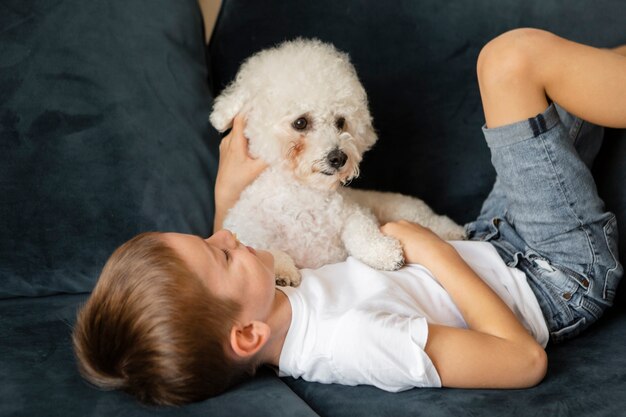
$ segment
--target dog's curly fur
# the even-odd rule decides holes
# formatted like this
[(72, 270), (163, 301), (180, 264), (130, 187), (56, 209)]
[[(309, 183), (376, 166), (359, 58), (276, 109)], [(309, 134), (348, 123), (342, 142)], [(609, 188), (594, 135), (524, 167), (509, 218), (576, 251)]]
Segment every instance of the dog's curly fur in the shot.
[(313, 268), (343, 260), (350, 254), (375, 268), (389, 270), (398, 269), (403, 263), (402, 249), (398, 240), (381, 234), (378, 223), (404, 218), (429, 226), (442, 237), (450, 239), (463, 237), (463, 229), (445, 216), (438, 216), (421, 200), (397, 194), (348, 189), (339, 186), (358, 176), (362, 156), (377, 140), (368, 108), (367, 96), (347, 55), (318, 40), (295, 39), (257, 53), (244, 62), (235, 79), (216, 99), (210, 121), (216, 129), (222, 132), (230, 128), (236, 113), (244, 114), (246, 118), (245, 136), (249, 138), (249, 152), (271, 165), (242, 194), (237, 204), (228, 213), (222, 226), (237, 233), (238, 238), (247, 245), (271, 250), (275, 256), (277, 283), (284, 285), (299, 285), (300, 275), (297, 268)]

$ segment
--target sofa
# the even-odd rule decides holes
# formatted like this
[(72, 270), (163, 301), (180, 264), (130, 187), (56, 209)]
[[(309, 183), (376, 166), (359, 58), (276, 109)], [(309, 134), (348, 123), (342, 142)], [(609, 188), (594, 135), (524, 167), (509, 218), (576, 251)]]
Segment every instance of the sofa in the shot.
[[(207, 122), (213, 99), (233, 77), (242, 60), (255, 51), (298, 36), (320, 38), (349, 53), (369, 96), (370, 107), (380, 140), (365, 156), (355, 187), (399, 192), (419, 197), (461, 224), (474, 219), (495, 178), (480, 127), (484, 122), (475, 73), (475, 61), (484, 43), (510, 28), (529, 26), (547, 29), (565, 37), (599, 47), (626, 43), (626, 3), (620, 0), (478, 0), (474, 1), (278, 0), (224, 0), (209, 44), (205, 45), (202, 14), (196, 0), (1, 0), (0, 5), (0, 381), (0, 416), (451, 416), (465, 415), (546, 416), (626, 416), (626, 290), (619, 291), (614, 305), (595, 326), (574, 341), (548, 346), (549, 368), (545, 380), (533, 389), (513, 390), (415, 389), (393, 395), (372, 387), (327, 385), (277, 377), (272, 369), (261, 369), (256, 377), (215, 398), (181, 407), (163, 408), (142, 405), (123, 392), (97, 390), (80, 378), (71, 347), (71, 331), (77, 309), (86, 300), (106, 259), (115, 247), (141, 231), (156, 230), (210, 235), (213, 215), (213, 189), (220, 136)], [(619, 220), (621, 261), (626, 260), (626, 131), (608, 129), (593, 170), (602, 199)]]

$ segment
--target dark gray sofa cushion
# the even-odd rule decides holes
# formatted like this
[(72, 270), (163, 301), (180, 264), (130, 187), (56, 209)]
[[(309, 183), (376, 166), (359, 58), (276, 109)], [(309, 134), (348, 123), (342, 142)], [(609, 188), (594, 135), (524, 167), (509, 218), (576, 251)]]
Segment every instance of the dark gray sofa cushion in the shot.
[(149, 407), (142, 405), (129, 395), (119, 391), (106, 392), (97, 390), (81, 379), (78, 373), (71, 348), (71, 330), (77, 308), (87, 297), (79, 295), (57, 295), (52, 297), (24, 298), (0, 300), (0, 399), (0, 416), (84, 417), (141, 416), (316, 416), (314, 412), (279, 379), (269, 370), (263, 369), (256, 378), (217, 398), (179, 408), (171, 407)]
[(0, 8), (0, 297), (41, 295), (57, 293), (90, 291), (104, 262), (113, 249), (137, 233), (147, 230), (167, 230), (208, 234), (212, 225), (212, 181), (216, 167), (217, 134), (208, 128), (208, 114), (211, 104), (207, 81), (201, 16), (196, 0), (51, 0), (3, 0)]

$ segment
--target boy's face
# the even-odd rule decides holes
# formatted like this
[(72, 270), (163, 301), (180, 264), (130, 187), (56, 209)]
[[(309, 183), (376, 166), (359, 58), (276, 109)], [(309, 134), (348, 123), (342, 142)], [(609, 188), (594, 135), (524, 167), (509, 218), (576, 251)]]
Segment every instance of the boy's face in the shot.
[(265, 320), (269, 315), (275, 295), (274, 257), (267, 251), (257, 251), (242, 244), (228, 230), (220, 230), (206, 240), (197, 236), (174, 233), (166, 233), (162, 235), (168, 245), (174, 249), (179, 255), (202, 280), (211, 292), (218, 297), (230, 299), (241, 305), (240, 319), (244, 321)]

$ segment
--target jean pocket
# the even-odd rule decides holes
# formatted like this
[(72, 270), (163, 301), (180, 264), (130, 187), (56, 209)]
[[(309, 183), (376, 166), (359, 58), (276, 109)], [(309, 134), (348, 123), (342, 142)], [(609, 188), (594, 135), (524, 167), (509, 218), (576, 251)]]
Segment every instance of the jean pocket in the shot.
[(604, 236), (606, 245), (606, 249), (601, 252), (596, 265), (598, 276), (604, 277), (603, 289), (602, 296), (605, 301), (612, 303), (614, 299), (616, 290), (623, 273), (623, 268), (618, 259), (618, 232), (616, 218), (613, 214), (603, 227)]
[(553, 272), (544, 272), (543, 277), (546, 283), (546, 289), (551, 295), (551, 306), (553, 313), (552, 319), (549, 324), (551, 332), (551, 341), (558, 342), (575, 337), (597, 320), (602, 314), (603, 308), (588, 297), (589, 280), (582, 275), (568, 268), (552, 263)]
[(555, 295), (567, 301), (571, 298), (574, 293), (578, 292), (582, 278), (580, 274), (576, 273), (570, 269), (559, 264), (549, 262), (548, 260), (538, 258), (533, 260), (536, 270), (547, 285)]

